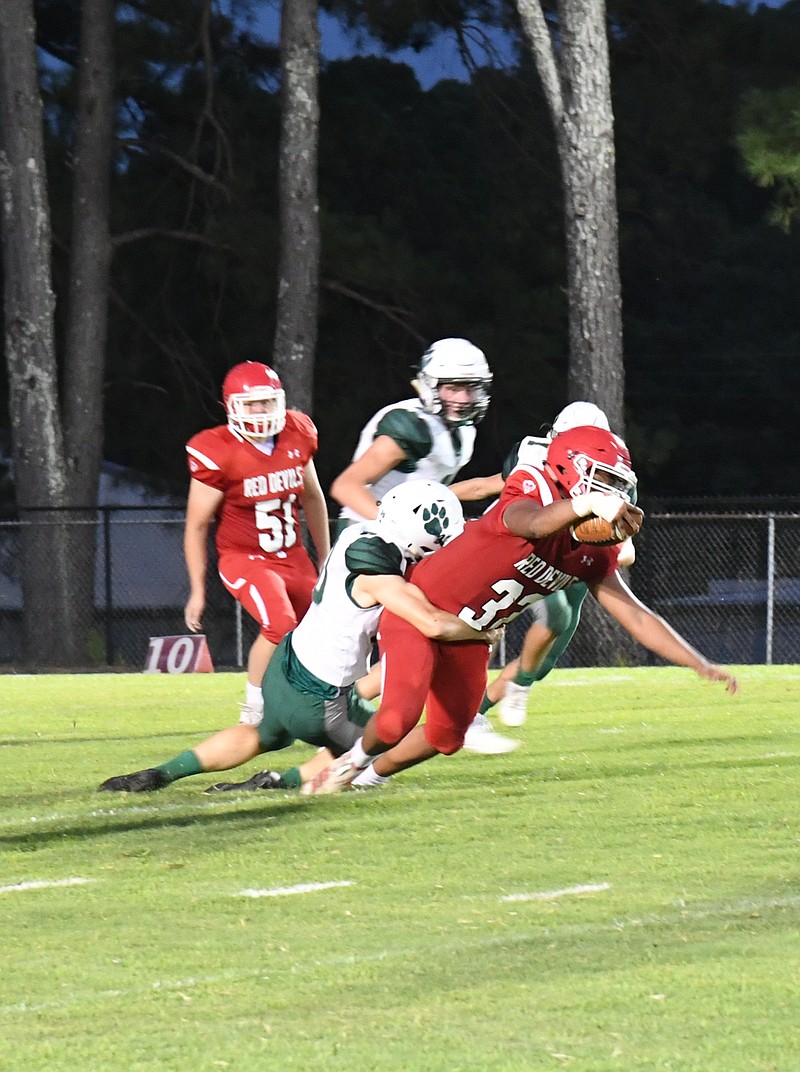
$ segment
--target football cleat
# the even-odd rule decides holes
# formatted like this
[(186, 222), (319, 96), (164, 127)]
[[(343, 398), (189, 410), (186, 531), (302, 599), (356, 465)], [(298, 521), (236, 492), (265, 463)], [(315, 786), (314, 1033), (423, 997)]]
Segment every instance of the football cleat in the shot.
[(524, 724), (527, 714), (527, 705), (531, 687), (517, 684), (510, 680), (506, 685), (506, 690), (499, 706), (499, 716), (502, 723), (510, 727), (519, 727)]
[(336, 793), (348, 788), (353, 780), (359, 774), (359, 769), (352, 763), (349, 752), (341, 756), (326, 768), (318, 773), (314, 778), (302, 785), (301, 794), (306, 795), (329, 794)]
[(278, 772), (269, 770), (257, 773), (249, 779), (241, 782), (221, 782), (213, 784), (204, 790), (205, 795), (220, 792), (289, 789)]
[(520, 742), (503, 736), (495, 732), (485, 714), (478, 714), (468, 728), (466, 732), (463, 746), (466, 750), (485, 755), (494, 755), (507, 753), (517, 748)]
[(149, 768), (123, 775), (109, 778), (98, 787), (98, 791), (121, 792), (146, 792), (158, 790), (169, 784), (164, 772), (157, 768)]

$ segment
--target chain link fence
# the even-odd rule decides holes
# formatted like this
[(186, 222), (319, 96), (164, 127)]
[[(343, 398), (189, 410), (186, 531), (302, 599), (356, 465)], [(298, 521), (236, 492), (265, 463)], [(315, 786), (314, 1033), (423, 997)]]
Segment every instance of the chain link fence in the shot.
[[(64, 665), (64, 658), (54, 659), (53, 629), (58, 629), (60, 606), (68, 605), (70, 629), (80, 633), (69, 660), (74, 669), (111, 668), (135, 670), (143, 668), (150, 637), (186, 633), (183, 617), (187, 588), (182, 552), (183, 505), (174, 507), (102, 507), (93, 515), (48, 512), (46, 519), (0, 520), (0, 666), (9, 669)], [(637, 540), (637, 560), (628, 578), (636, 594), (712, 660), (724, 663), (795, 663), (800, 651), (800, 513), (766, 511), (735, 513), (652, 513)], [(242, 667), (258, 628), (224, 590), (215, 573), (211, 553), (204, 629), (216, 667)], [(48, 526), (59, 538), (57, 546), (75, 548), (75, 568), (59, 577), (46, 554), (40, 561), (25, 548)], [(598, 665), (592, 625), (583, 622), (561, 661), (562, 666)], [(518, 654), (531, 616), (525, 615), (507, 627), (504, 644), (493, 660), (498, 665)], [(659, 661), (639, 647), (634, 658), (643, 665)], [(89, 569), (80, 569), (78, 559), (89, 562)]]
[[(797, 663), (800, 653), (800, 513), (766, 511), (741, 513), (650, 513), (636, 542), (637, 558), (627, 578), (637, 596), (712, 661), (729, 664)], [(582, 624), (558, 665), (563, 666), (597, 666), (592, 638)], [(504, 647), (496, 653), (494, 664), (502, 665), (519, 654), (531, 617), (528, 612), (507, 627)], [(656, 665), (660, 660), (644, 649), (637, 648), (639, 665)]]

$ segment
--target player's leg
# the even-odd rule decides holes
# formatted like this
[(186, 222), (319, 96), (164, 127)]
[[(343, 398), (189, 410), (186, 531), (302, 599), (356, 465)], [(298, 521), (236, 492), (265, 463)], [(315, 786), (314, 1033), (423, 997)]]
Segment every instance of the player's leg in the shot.
[(279, 773), (274, 771), (263, 771), (244, 782), (234, 783), (219, 783), (209, 791), (217, 791), (297, 788), (310, 781), (336, 759), (346, 753), (360, 737), (364, 726), (374, 713), (374, 707), (359, 696), (355, 687), (331, 696), (316, 695), (309, 690), (311, 683), (307, 680), (293, 683), (291, 663), (285, 652), (292, 639), (288, 636), (280, 644), (263, 680), (264, 716), (258, 728), (263, 752), (281, 748), (297, 739), (320, 747), (318, 752), (307, 762)]
[[(281, 722), (268, 711), (257, 726), (243, 722), (219, 731), (189, 750), (180, 753), (158, 766), (110, 778), (99, 786), (100, 791), (116, 791), (139, 792), (160, 789), (176, 781), (199, 774), (230, 769), (244, 764), (263, 752), (285, 747), (292, 743), (293, 738), (289, 736)], [(265, 685), (271, 680), (268, 672), (264, 677)]]
[(263, 633), (259, 632), (252, 645), (248, 654), (247, 665), (246, 699), (241, 709), (240, 721), (246, 723), (257, 726), (261, 719), (263, 712), (263, 705), (261, 699), (261, 686), (254, 683), (262, 681), (272, 656), (276, 648), (276, 644), (267, 639)]
[(582, 607), (588, 592), (588, 586), (582, 582), (568, 588), (563, 592), (568, 608), (566, 619), (560, 627), (556, 629), (557, 635), (551, 648), (539, 665), (531, 667), (534, 683), (543, 680), (555, 666), (569, 645), (576, 631), (580, 621)]
[[(547, 656), (559, 634), (558, 630), (561, 626), (558, 614), (549, 614), (545, 622), (535, 621), (526, 632), (520, 657), (512, 665), (510, 674), (501, 674), (494, 684), (493, 694), (500, 702), (499, 713), (501, 721), (508, 726), (521, 726), (525, 722), (531, 685), (537, 678), (537, 671)], [(568, 611), (566, 600), (562, 600), (565, 611), (563, 618), (566, 623)], [(546, 605), (548, 599), (541, 602)]]
[(257, 727), (240, 723), (214, 734), (193, 749), (182, 752), (160, 765), (108, 779), (98, 787), (100, 791), (144, 792), (160, 789), (178, 780), (210, 771), (226, 770), (246, 762), (258, 755), (261, 749)]
[(504, 685), (500, 708), (500, 718), (506, 725), (521, 725), (526, 716), (530, 692), (533, 684), (544, 679), (557, 663), (571, 641), (580, 621), (580, 612), (588, 590), (586, 584), (580, 583), (544, 599), (537, 607), (541, 616), (529, 629), (524, 641), (517, 668), (513, 678)]
[(580, 611), (588, 590), (584, 584), (578, 584), (547, 597), (533, 606), (533, 621), (526, 634), (520, 656), (505, 667), (489, 685), (479, 709), (479, 714), (483, 714), (500, 701), (500, 719), (507, 725), (519, 726), (525, 721), (531, 686), (549, 674), (571, 641), (580, 620)]
[(381, 680), (381, 700), (378, 709), (365, 728), (363, 739), (364, 750), (369, 754), (378, 754), (398, 743), (419, 722), (442, 646), (424, 636), (409, 623), (388, 611), (383, 611), (378, 638), (380, 654)]
[(309, 605), (315, 577), (313, 566), (306, 555), (296, 563), (269, 560), (263, 557), (238, 554), (227, 554), (220, 557), (219, 573), (225, 587), (259, 625), (260, 630), (248, 654), (246, 691), (246, 699), (241, 711), (241, 722), (258, 726), (263, 713), (261, 686), (265, 672), (277, 645), (286, 634), (295, 627)]
[(424, 725), (417, 725), (393, 747), (376, 758), (371, 765), (371, 769), (382, 780), (439, 754), (451, 755), (461, 749), (476, 704), (484, 689), (489, 654), (485, 645), (478, 643), (468, 643), (455, 645), (441, 644), (431, 679), (431, 686), (426, 701), (426, 719)]
[(380, 706), (367, 722), (362, 736), (341, 759), (303, 788), (304, 793), (332, 793), (344, 788), (370, 764), (371, 760), (402, 740), (417, 724), (422, 713), (439, 650), (439, 645), (427, 639), (407, 622), (385, 610), (382, 615), (379, 635), (382, 681)]
[[(462, 747), (472, 714), (485, 686), (489, 650), (482, 643), (436, 644), (436, 655), (430, 675), (430, 688), (425, 701), (426, 719), (424, 724), (415, 726), (395, 745), (376, 757), (351, 780), (355, 788), (366, 788), (383, 783), (393, 775), (427, 760), (438, 754), (452, 754)], [(391, 689), (387, 681), (383, 695), (382, 708), (388, 691), (391, 700)]]

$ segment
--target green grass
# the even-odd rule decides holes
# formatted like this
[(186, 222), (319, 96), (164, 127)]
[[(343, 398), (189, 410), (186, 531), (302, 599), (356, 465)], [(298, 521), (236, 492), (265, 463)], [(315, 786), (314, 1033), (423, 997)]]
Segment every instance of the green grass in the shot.
[[(678, 669), (558, 670), (534, 690), (528, 724), (518, 732), (524, 746), (509, 756), (439, 758), (401, 775), (383, 791), (311, 798), (285, 792), (205, 797), (212, 775), (186, 780), (154, 795), (97, 795), (103, 778), (165, 760), (235, 718), (244, 681), (240, 674), (2, 677), (0, 684), (0, 887), (83, 878), (83, 884), (1, 892), (0, 1068), (23, 1072), (211, 1072), (225, 1068), (344, 1072), (525, 1072), (551, 1069), (696, 1072), (787, 1072), (800, 1066), (800, 885), (797, 807), (799, 667), (745, 667), (739, 697)], [(301, 747), (258, 760), (241, 771), (287, 766), (310, 753)], [(328, 888), (253, 898), (242, 893), (328, 883)]]

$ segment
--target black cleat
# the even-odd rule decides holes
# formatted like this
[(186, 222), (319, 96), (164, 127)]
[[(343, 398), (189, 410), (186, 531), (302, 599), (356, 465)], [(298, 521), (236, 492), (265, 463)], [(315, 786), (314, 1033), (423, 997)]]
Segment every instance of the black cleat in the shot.
[(98, 791), (119, 792), (147, 792), (160, 789), (169, 784), (165, 774), (159, 768), (150, 768), (123, 775), (109, 778), (98, 787)]
[(219, 792), (288, 789), (279, 773), (275, 771), (263, 771), (242, 782), (220, 782), (210, 786), (204, 790), (205, 795)]

